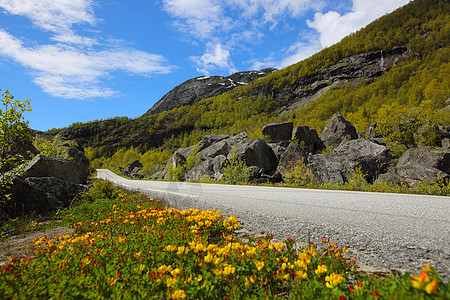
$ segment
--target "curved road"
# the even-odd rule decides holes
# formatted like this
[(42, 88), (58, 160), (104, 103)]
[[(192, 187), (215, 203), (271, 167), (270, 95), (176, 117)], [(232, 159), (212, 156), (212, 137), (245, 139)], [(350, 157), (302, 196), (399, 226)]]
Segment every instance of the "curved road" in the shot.
[(162, 198), (174, 208), (183, 209), (195, 208), (206, 209), (219, 209), (226, 215), (233, 214), (244, 222), (244, 228), (252, 232), (264, 231), (275, 235), (276, 241), (291, 237), (301, 244), (307, 244), (309, 238), (318, 243), (322, 237), (328, 238), (342, 247), (346, 245), (351, 251), (350, 255), (366, 270), (397, 270), (418, 273), (421, 266), (430, 262), (447, 281), (450, 276), (450, 244), (449, 227), (450, 197), (340, 191), (227, 185), (178, 182), (129, 180), (104, 169), (98, 169), (97, 177), (110, 180), (116, 184), (132, 190), (139, 190), (154, 197)]

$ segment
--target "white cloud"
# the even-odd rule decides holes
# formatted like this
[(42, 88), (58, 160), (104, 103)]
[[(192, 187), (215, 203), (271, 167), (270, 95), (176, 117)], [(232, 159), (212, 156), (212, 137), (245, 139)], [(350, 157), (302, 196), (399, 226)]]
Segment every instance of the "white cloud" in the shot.
[(233, 73), (237, 71), (231, 59), (229, 50), (225, 49), (222, 44), (218, 43), (214, 43), (208, 42), (206, 46), (206, 52), (201, 56), (193, 56), (189, 58), (196, 63), (197, 67), (196, 68), (198, 72), (207, 75), (212, 71), (216, 69), (226, 69), (229, 73)]
[(245, 17), (254, 17), (261, 13), (262, 19), (266, 22), (276, 24), (279, 19), (287, 15), (294, 17), (299, 17), (306, 11), (311, 8), (317, 10), (324, 6), (324, 1), (319, 0), (232, 0), (230, 1), (234, 5), (242, 9), (242, 15)]
[(217, 28), (226, 26), (230, 19), (223, 16), (223, 11), (221, 6), (213, 0), (164, 0), (163, 6), (164, 10), (177, 19), (173, 23), (174, 26), (183, 32), (202, 39), (211, 36)]
[(97, 97), (109, 97), (117, 93), (110, 88), (103, 87), (100, 79), (109, 76), (111, 71), (122, 71), (137, 75), (158, 74), (165, 74), (171, 71), (173, 67), (165, 65), (165, 60), (162, 56), (148, 53), (128, 48), (117, 48), (98, 52), (90, 50), (82, 50), (78, 48), (59, 44), (55, 45), (42, 45), (34, 47), (25, 47), (22, 42), (5, 31), (0, 29), (0, 54), (15, 61), (28, 68), (33, 77), (35, 83), (52, 96), (65, 98), (82, 99)]
[(322, 48), (317, 38), (312, 37), (304, 41), (300, 41), (289, 47), (287, 51), (285, 52), (285, 56), (279, 64), (277, 68), (283, 68), (296, 63), (309, 57), (321, 50)]
[(383, 15), (391, 12), (401, 6), (407, 4), (410, 0), (381, 0), (377, 1), (369, 0), (354, 0), (352, 11), (341, 16), (337, 11), (330, 11), (324, 14), (322, 13), (316, 13), (313, 21), (309, 20), (307, 22), (309, 27), (317, 30), (320, 35), (320, 42), (323, 47), (327, 47), (339, 42), (342, 38), (351, 33), (356, 31)]
[[(92, 0), (0, 0), (0, 7), (7, 11), (8, 13), (27, 17), (39, 28), (54, 34), (52, 40), (58, 42), (54, 44), (25, 46), (23, 41), (0, 29), (0, 55), (19, 63), (27, 69), (33, 77), (33, 81), (46, 92), (55, 97), (78, 99), (87, 99), (97, 97), (109, 97), (119, 93), (111, 88), (104, 86), (102, 79), (110, 77), (113, 71), (122, 71), (134, 75), (147, 76), (151, 74), (169, 74), (174, 67), (167, 64), (163, 56), (150, 53), (119, 45), (121, 41), (114, 41), (112, 46), (101, 45), (92, 37), (77, 35), (71, 27), (75, 24), (83, 24), (94, 25), (98, 20), (94, 17)], [(101, 50), (95, 50), (91, 47), (95, 44)]]
[(28, 18), (32, 21), (34, 25), (42, 29), (54, 33), (53, 39), (58, 41), (91, 45), (94, 43), (94, 39), (85, 38), (75, 35), (72, 29), (73, 24), (88, 24), (93, 25), (98, 21), (95, 17), (93, 9), (94, 3), (92, 0), (42, 0), (37, 1), (31, 0), (0, 0), (0, 7), (10, 14), (23, 16)]

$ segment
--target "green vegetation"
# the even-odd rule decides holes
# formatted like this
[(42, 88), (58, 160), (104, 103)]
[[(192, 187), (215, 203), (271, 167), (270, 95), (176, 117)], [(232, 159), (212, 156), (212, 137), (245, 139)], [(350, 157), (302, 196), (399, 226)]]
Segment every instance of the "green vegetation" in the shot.
[(52, 141), (50, 141), (46, 139), (39, 136), (36, 136), (33, 140), (33, 144), (40, 153), (41, 155), (48, 156), (58, 157), (68, 159), (68, 155), (66, 150), (63, 146), (64, 141), (63, 141), (59, 135), (58, 135), (54, 137)]
[(233, 152), (230, 158), (225, 161), (223, 169), (223, 176), (222, 181), (231, 184), (243, 184), (248, 183), (252, 174), (252, 171), (245, 163), (241, 158), (237, 157), (235, 152)]
[(31, 111), (29, 98), (23, 101), (14, 100), (14, 96), (10, 94), (9, 90), (5, 90), (2, 101), (2, 107), (0, 110), (0, 190), (0, 208), (3, 203), (11, 198), (8, 192), (12, 183), (12, 177), (17, 174), (21, 174), (21, 170), (16, 169), (16, 173), (12, 174), (5, 174), (5, 172), (12, 170), (24, 162), (23, 144), (31, 139), (28, 126), (28, 121), (25, 121), (23, 114)]
[(450, 293), (448, 285), (430, 265), (423, 267), (419, 276), (409, 274), (374, 276), (359, 271), (355, 261), (349, 257), (349, 251), (324, 238), (320, 244), (309, 243), (296, 249), (294, 240), (288, 239), (282, 243), (272, 241), (273, 236), (269, 235), (244, 243), (233, 237), (231, 233), (239, 227), (239, 221), (232, 215), (227, 218), (221, 216), (219, 211), (179, 210), (165, 207), (163, 203), (141, 194), (117, 190), (110, 195), (87, 202), (63, 212), (63, 223), (74, 228), (76, 233), (61, 236), (36, 238), (29, 252), (35, 258), (11, 257), (9, 263), (0, 268), (0, 298), (25, 298), (142, 299), (262, 299), (286, 298), (301, 299), (449, 299)]
[(304, 161), (304, 157), (301, 160), (297, 162), (296, 166), (294, 168), (290, 173), (286, 174), (284, 179), (287, 184), (290, 185), (302, 187), (312, 187), (317, 186), (313, 175), (309, 169), (307, 167)]
[(187, 157), (185, 162), (175, 167), (172, 166), (174, 165), (170, 165), (168, 169), (168, 174), (169, 180), (178, 181), (183, 181), (186, 174), (188, 172), (200, 163), (200, 155), (198, 152), (198, 147), (194, 147), (192, 150), (191, 154)]

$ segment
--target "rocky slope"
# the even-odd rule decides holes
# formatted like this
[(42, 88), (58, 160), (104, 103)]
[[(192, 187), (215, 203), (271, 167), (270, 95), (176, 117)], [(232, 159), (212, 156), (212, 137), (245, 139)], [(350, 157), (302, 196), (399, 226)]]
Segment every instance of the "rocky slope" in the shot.
[(238, 72), (226, 77), (222, 76), (203, 76), (190, 79), (172, 89), (159, 100), (152, 108), (147, 111), (144, 115), (151, 114), (155, 114), (182, 106), (190, 105), (201, 100), (219, 95), (232, 89), (237, 86), (245, 85), (258, 78), (263, 77), (277, 70), (272, 68), (268, 68), (258, 71), (250, 71)]

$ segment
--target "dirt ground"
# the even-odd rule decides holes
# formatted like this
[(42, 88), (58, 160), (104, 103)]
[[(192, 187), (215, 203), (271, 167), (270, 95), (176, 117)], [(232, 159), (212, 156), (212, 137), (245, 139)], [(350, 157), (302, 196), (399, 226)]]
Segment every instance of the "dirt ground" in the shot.
[(46, 235), (48, 240), (53, 239), (55, 235), (62, 236), (67, 234), (71, 234), (75, 231), (73, 229), (65, 227), (56, 227), (38, 231), (26, 232), (22, 234), (10, 237), (5, 241), (0, 243), (0, 267), (8, 263), (8, 258), (12, 257), (25, 258), (29, 257), (33, 257), (33, 253), (30, 254), (29, 247), (34, 244), (33, 239), (37, 238), (38, 239)]

